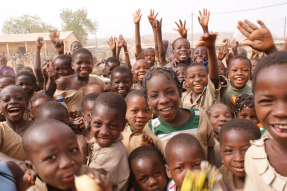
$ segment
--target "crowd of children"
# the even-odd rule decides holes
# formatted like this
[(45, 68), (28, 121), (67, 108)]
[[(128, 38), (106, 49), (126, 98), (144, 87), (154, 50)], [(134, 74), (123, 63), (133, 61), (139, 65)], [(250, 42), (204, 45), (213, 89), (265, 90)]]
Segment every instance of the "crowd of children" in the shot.
[[(258, 20), (259, 27), (247, 20), (239, 21), (237, 28), (246, 38), (241, 47), (236, 43), (229, 49), (229, 41), (225, 39), (217, 54), (215, 44), (218, 33), (209, 32), (208, 25), (210, 14), (205, 8), (198, 19), (204, 33), (195, 48), (191, 47), (187, 38), (187, 31), (184, 23), (177, 24), (180, 37), (171, 43), (161, 38), (162, 19), (157, 20), (157, 16), (152, 9), (148, 17), (154, 36), (155, 47), (143, 49), (141, 45), (140, 29), (141, 11), (137, 10), (133, 15), (135, 30), (136, 61), (131, 64), (126, 42), (120, 34), (119, 39), (111, 37), (108, 42), (113, 56), (96, 64), (90, 51), (82, 47), (81, 43), (76, 41), (71, 44), (71, 55), (63, 53), (63, 43), (56, 32), (52, 32), (50, 37), (59, 55), (53, 60), (41, 60), (40, 54), (43, 44), (40, 36), (36, 42), (34, 68), (25, 67), (19, 63), (13, 68), (7, 66), (7, 59), (1, 56), (0, 77), (0, 190), (56, 191), (60, 190), (67, 191), (76, 190), (74, 181), (77, 176), (87, 174), (103, 191), (147, 191), (151, 190), (164, 191), (181, 191), (185, 176), (188, 171), (200, 170), (201, 161), (207, 161), (218, 168), (223, 177), (219, 182), (221, 191), (280, 191), (287, 190), (287, 90), (284, 85), (287, 80), (287, 55), (285, 51), (278, 51), (274, 43), (270, 32), (263, 22)], [(247, 58), (246, 44), (252, 48), (251, 58)], [(124, 51), (124, 62), (118, 58), (122, 47)]]

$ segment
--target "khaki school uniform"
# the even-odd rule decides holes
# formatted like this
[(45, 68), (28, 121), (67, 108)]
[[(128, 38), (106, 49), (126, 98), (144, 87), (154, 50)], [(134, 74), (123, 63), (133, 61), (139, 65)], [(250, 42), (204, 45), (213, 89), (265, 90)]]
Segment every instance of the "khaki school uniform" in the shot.
[(224, 94), (228, 86), (228, 80), (223, 76), (219, 76), (218, 88), (216, 90), (213, 83), (209, 77), (208, 75), (208, 83), (201, 94), (193, 103), (191, 103), (191, 99), (192, 91), (189, 93), (182, 96), (183, 106), (183, 108), (202, 108), (206, 110), (211, 106), (216, 103), (220, 102), (220, 101)]
[(215, 139), (214, 138), (215, 142), (214, 150), (215, 154), (215, 165), (218, 169), (219, 168), (221, 167), (223, 163), (222, 162), (223, 158), (222, 160), (222, 155), (220, 149), (220, 143)]
[[(194, 111), (193, 117), (192, 114), (189, 120), (183, 124), (176, 127), (174, 126), (170, 126), (170, 125), (164, 123), (159, 117), (150, 121), (145, 127), (144, 126), (143, 132), (152, 139), (155, 146), (162, 154), (165, 154), (165, 147), (168, 141), (174, 136), (181, 133), (188, 133), (193, 135), (197, 138), (201, 145), (203, 150), (204, 155), (207, 159), (208, 155), (208, 148), (213, 148), (215, 144), (213, 130), (209, 121), (206, 113), (205, 110), (201, 109), (189, 109), (191, 112)], [(155, 134), (155, 128), (153, 128), (160, 125), (165, 126), (167, 127), (164, 127), (168, 132), (164, 134), (158, 135)], [(185, 127), (190, 125), (190, 126), (195, 126), (191, 128), (190, 129), (186, 128), (182, 130), (178, 128), (177, 127), (185, 126)], [(153, 127), (149, 127), (151, 123)], [(194, 118), (195, 120), (191, 119)]]
[(138, 85), (137, 84), (133, 84), (130, 90), (135, 90), (140, 89)]
[[(58, 100), (59, 97), (63, 97), (67, 106), (68, 106), (69, 110), (77, 110), (81, 109), (81, 102), (83, 97), (82, 94), (83, 88), (86, 86), (84, 86), (79, 89), (80, 90), (59, 90), (57, 89), (54, 94), (54, 96), (53, 96), (55, 100)], [(97, 83), (103, 87), (104, 90), (106, 87), (105, 83), (100, 79), (96, 77), (92, 76), (89, 76), (89, 81), (88, 83), (94, 82)]]
[(27, 160), (27, 158), (24, 152), (22, 145), (22, 137), (18, 134), (12, 129), (8, 126), (6, 122), (1, 122), (0, 125), (0, 152), (12, 158), (17, 159), (23, 161)]
[[(26, 190), (29, 191), (48, 191), (47, 184), (44, 182), (38, 177), (37, 176), (35, 183), (36, 184), (31, 186)], [(90, 168), (85, 165), (84, 164), (81, 168), (80, 172), (75, 175), (78, 176), (86, 174), (92, 171)], [(71, 191), (77, 191), (76, 188), (72, 188), (74, 189), (71, 189)]]
[(126, 126), (123, 132), (122, 131), (123, 138), (122, 142), (124, 145), (127, 151), (128, 155), (135, 149), (141, 146), (142, 138), (143, 133), (142, 130), (136, 130), (132, 132), (132, 131), (129, 125), (126, 125)]
[(273, 167), (269, 163), (267, 154), (265, 150), (265, 140), (270, 138), (265, 137), (255, 141), (251, 141), (252, 146), (247, 150), (245, 157), (245, 170), (246, 174), (244, 191), (287, 191), (287, 177), (284, 177), (277, 173)]
[(102, 148), (95, 142), (93, 146), (92, 150), (89, 154), (88, 162), (88, 166), (93, 169), (98, 170), (104, 173), (109, 181), (114, 185), (113, 188), (114, 191), (126, 191), (128, 186), (128, 181), (130, 173), (128, 162), (128, 157), (127, 152), (122, 142), (123, 137), (121, 134), (116, 141), (111, 145), (109, 147), (103, 148)]
[(225, 165), (221, 165), (223, 166), (219, 169), (221, 174), (222, 174), (223, 178), (223, 181), (226, 188), (226, 190), (231, 191), (243, 191), (243, 189), (236, 189), (235, 185), (234, 187), (233, 177), (233, 173), (227, 169)]

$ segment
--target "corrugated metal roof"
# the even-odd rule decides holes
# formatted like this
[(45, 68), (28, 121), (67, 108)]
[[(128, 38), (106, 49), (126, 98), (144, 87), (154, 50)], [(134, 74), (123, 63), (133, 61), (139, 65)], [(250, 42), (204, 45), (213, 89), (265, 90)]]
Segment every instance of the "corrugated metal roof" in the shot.
[[(28, 34), (8, 34), (0, 35), (0, 43), (18, 42), (23, 42), (36, 41), (39, 36), (40, 38), (40, 36), (44, 38), (44, 41), (46, 41), (50, 40), (49, 33), (30, 33)], [(62, 31), (64, 32), (60, 32), (60, 39), (63, 40), (65, 39), (74, 32), (72, 31)]]

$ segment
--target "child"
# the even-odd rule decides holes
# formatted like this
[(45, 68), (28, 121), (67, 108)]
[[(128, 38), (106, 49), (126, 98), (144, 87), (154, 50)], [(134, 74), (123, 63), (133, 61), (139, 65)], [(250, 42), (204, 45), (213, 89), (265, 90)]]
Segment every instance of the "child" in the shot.
[(24, 67), (24, 65), (22, 64), (16, 64), (15, 69), (15, 73), (16, 75), (21, 72), (21, 71)]
[(90, 83), (83, 87), (83, 97), (91, 93), (99, 93), (99, 94), (104, 92), (104, 90), (102, 86), (97, 83), (93, 82), (91, 83)]
[(222, 164), (222, 156), (220, 150), (219, 137), (219, 133), (222, 126), (224, 124), (228, 121), (232, 119), (232, 117), (231, 113), (229, 109), (225, 104), (221, 103), (217, 103), (208, 108), (209, 118), (210, 123), (213, 129), (214, 135), (215, 144), (214, 148), (215, 152), (215, 164), (218, 169)]
[(228, 70), (228, 75), (230, 82), (230, 84), (227, 89), (222, 99), (222, 100), (226, 105), (230, 105), (231, 97), (234, 96), (236, 97), (242, 94), (245, 94), (252, 95), (252, 93), (251, 89), (247, 84), (251, 76), (251, 63), (250, 61), (247, 57), (239, 55), (234, 57), (233, 57), (229, 63), (227, 68)]
[(129, 164), (131, 172), (131, 176), (130, 179), (132, 180), (131, 183), (134, 187), (134, 191), (147, 191), (151, 190), (164, 191), (166, 190), (167, 182), (167, 178), (164, 165), (163, 158), (157, 149), (153, 147), (149, 146), (143, 146), (138, 148), (137, 148), (130, 154), (129, 159)]
[(0, 76), (0, 92), (7, 86), (11, 85), (15, 85), (15, 76), (11, 75), (2, 75), (4, 76)]
[[(251, 78), (252, 80), (252, 77), (256, 68), (256, 67), (258, 64), (260, 60), (261, 59), (252, 59), (251, 61), (252, 67), (251, 76), (252, 74)], [(251, 85), (252, 85), (252, 84), (251, 83)]]
[(114, 57), (110, 57), (106, 60), (105, 65), (105, 67), (102, 72), (104, 77), (110, 78), (110, 76), (112, 72), (116, 67), (120, 66), (120, 62), (118, 58)]
[(0, 57), (0, 75), (2, 76), (4, 72), (4, 71), (9, 70), (11, 73), (11, 75), (15, 75), (14, 69), (12, 67), (8, 66), (7, 65), (7, 61), (6, 57), (2, 56), (4, 57)]
[(132, 85), (132, 74), (130, 69), (126, 66), (119, 66), (112, 71), (111, 76), (111, 85), (113, 89), (113, 91), (119, 94), (124, 97), (129, 93)]
[(194, 53), (193, 57), (197, 59), (193, 60), (195, 61), (193, 62), (202, 63), (207, 67), (208, 66), (203, 63), (203, 62), (208, 56), (207, 52), (206, 54), (207, 51), (205, 46), (197, 46), (194, 51)]
[(33, 69), (31, 67), (27, 66), (26, 66), (20, 71), (24, 71), (29, 72), (33, 74), (34, 74)]
[(56, 79), (57, 79), (62, 76), (66, 76), (71, 75), (73, 74), (73, 70), (71, 65), (72, 63), (72, 57), (69, 55), (64, 54), (57, 56), (54, 61), (55, 68), (56, 74)]
[(90, 76), (88, 75), (92, 72), (93, 66), (93, 58), (91, 53), (88, 49), (80, 48), (73, 53), (72, 57), (73, 63), (72, 61), (72, 66), (75, 72), (75, 74), (63, 77), (60, 78), (57, 83), (57, 89), (55, 93), (54, 92), (54, 97), (56, 100), (60, 97), (64, 97), (66, 103), (70, 111), (71, 110), (79, 110), (81, 106), (82, 92), (82, 88), (89, 83), (94, 82), (98, 83), (99, 84), (105, 89), (105, 85), (103, 81), (100, 79), (96, 77)]
[(29, 100), (30, 99), (31, 99), (35, 92), (37, 87), (36, 82), (36, 77), (32, 73), (25, 71), (21, 71), (16, 77), (16, 85), (17, 85), (21, 86), (25, 93)]
[(220, 131), (219, 138), (221, 152), (224, 164), (220, 169), (223, 176), (223, 180), (227, 190), (232, 191), (238, 191), (243, 189), (245, 180), (244, 160), (245, 154), (249, 147), (251, 146), (250, 141), (260, 139), (261, 135), (260, 131), (256, 125), (250, 121), (245, 119), (233, 119), (223, 124), (223, 125)]
[(130, 89), (142, 89), (142, 82), (145, 74), (149, 71), (150, 67), (149, 63), (145, 60), (144, 59), (140, 59), (138, 60), (137, 60), (133, 66), (133, 70), (132, 73), (134, 78), (137, 79), (137, 84), (133, 84), (132, 88)]
[(33, 117), (34, 120), (37, 120), (36, 113), (38, 108), (43, 104), (47, 102), (52, 101), (52, 98), (46, 95), (42, 94), (35, 94), (37, 95), (33, 96), (31, 100), (32, 104), (32, 108), (30, 110), (32, 116), (30, 117)]
[[(75, 181), (74, 183), (75, 175), (79, 176), (83, 174), (91, 173), (95, 175), (96, 172), (90, 170), (86, 167), (82, 165), (82, 159), (76, 137), (72, 130), (65, 124), (56, 120), (44, 120), (37, 122), (33, 125), (31, 127), (23, 137), (23, 147), (28, 159), (27, 164), (29, 172), (37, 175), (35, 185), (31, 186), (27, 191), (32, 191), (37, 190), (42, 191), (47, 190), (64, 190), (66, 191), (75, 189)], [(97, 180), (95, 183), (100, 184)], [(106, 187), (103, 184), (102, 187)]]
[(94, 148), (89, 154), (88, 163), (87, 163), (90, 168), (97, 169), (101, 170), (106, 173), (108, 179), (113, 185), (113, 190), (118, 191), (125, 191), (127, 190), (129, 174), (130, 173), (128, 165), (128, 156), (125, 148), (121, 141), (124, 138), (121, 134), (125, 126), (125, 116), (127, 107), (124, 98), (118, 94), (113, 92), (107, 92), (98, 96), (95, 102), (94, 107), (92, 113), (91, 130), (95, 138)]
[(166, 65), (165, 66), (165, 67), (174, 66), (177, 64), (184, 64), (189, 65), (193, 62), (191, 58), (190, 57), (191, 54), (190, 45), (189, 41), (184, 38), (181, 37), (181, 38), (176, 39), (172, 44), (173, 53), (174, 57), (173, 61), (172, 61)]
[(74, 41), (74, 43), (73, 41), (70, 47), (70, 50), (72, 54), (77, 50), (82, 48), (82, 44), (78, 41)]
[(201, 109), (183, 109), (179, 108), (181, 93), (181, 85), (177, 77), (177, 74), (170, 68), (152, 68), (145, 76), (143, 82), (143, 89), (149, 105), (159, 117), (150, 121), (143, 130), (146, 135), (152, 139), (155, 146), (164, 154), (164, 147), (167, 141), (176, 134), (183, 133), (189, 133), (195, 135), (201, 143), (204, 155), (212, 164), (214, 161), (214, 137), (213, 132), (205, 111)]
[(203, 160), (205, 160), (204, 153), (202, 149), (201, 145), (197, 139), (193, 136), (185, 133), (180, 134), (176, 135), (169, 140), (167, 144), (165, 149), (166, 157), (166, 164), (165, 166), (167, 175), (171, 180), (168, 185), (167, 190), (170, 191), (177, 191), (181, 190), (181, 187), (185, 176), (188, 170), (200, 170), (200, 165)]
[(183, 64), (177, 64), (175, 68), (174, 69), (176, 72), (178, 76), (178, 78), (181, 84), (182, 88), (181, 92), (182, 91), (183, 92), (182, 97), (186, 95), (188, 93), (185, 93), (187, 90), (185, 79), (186, 73), (187, 65)]
[(219, 74), (220, 75), (227, 77), (227, 70), (225, 66), (222, 61), (218, 60), (218, 64)]
[(223, 92), (226, 90), (228, 83), (226, 78), (222, 76), (219, 76), (218, 69), (218, 64), (215, 49), (215, 42), (217, 33), (212, 33), (208, 34), (205, 34), (201, 39), (198, 45), (206, 45), (206, 49), (208, 50), (209, 60), (209, 73), (206, 67), (200, 63), (194, 63), (188, 66), (186, 70), (186, 84), (191, 90), (191, 92), (182, 97), (183, 108), (202, 108), (206, 110), (215, 103), (220, 101), (221, 97), (223, 96)]
[(127, 108), (126, 117), (127, 120), (129, 125), (127, 125), (122, 133), (123, 137), (122, 141), (127, 151), (128, 155), (136, 148), (141, 146), (141, 144), (143, 141), (143, 133), (142, 131), (144, 127), (148, 122), (151, 118), (152, 114), (151, 109), (150, 109), (144, 96), (144, 94), (142, 90), (132, 90), (126, 97)]
[(236, 101), (234, 109), (234, 114), (235, 118), (243, 119), (247, 119), (250, 120), (256, 124), (258, 124), (260, 123), (257, 117), (255, 109), (254, 99), (253, 95), (243, 94), (236, 98)]

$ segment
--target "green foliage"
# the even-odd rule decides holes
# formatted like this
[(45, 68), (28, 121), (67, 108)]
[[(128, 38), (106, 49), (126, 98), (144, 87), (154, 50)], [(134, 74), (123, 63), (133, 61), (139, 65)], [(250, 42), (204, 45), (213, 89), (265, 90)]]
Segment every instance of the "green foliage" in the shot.
[(65, 9), (61, 10), (60, 17), (62, 21), (62, 31), (73, 31), (80, 40), (82, 44), (86, 45), (88, 39), (88, 35), (89, 33), (94, 34), (97, 29), (98, 25), (98, 22), (88, 18), (88, 13), (86, 9), (85, 8), (81, 8), (73, 12), (73, 11), (69, 9)]
[(7, 34), (18, 34), (35, 33), (39, 33), (48, 32), (52, 27), (52, 26), (48, 24), (43, 22), (40, 17), (36, 16), (27, 15), (23, 15), (23, 16), (16, 18), (11, 17), (11, 18), (4, 22), (2, 30), (2, 33)]

